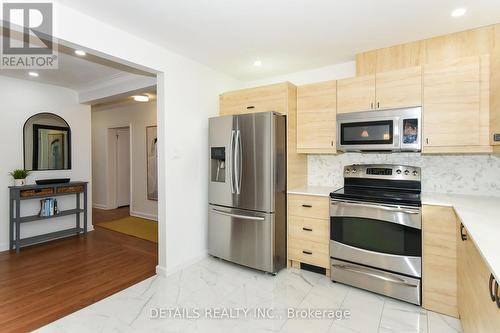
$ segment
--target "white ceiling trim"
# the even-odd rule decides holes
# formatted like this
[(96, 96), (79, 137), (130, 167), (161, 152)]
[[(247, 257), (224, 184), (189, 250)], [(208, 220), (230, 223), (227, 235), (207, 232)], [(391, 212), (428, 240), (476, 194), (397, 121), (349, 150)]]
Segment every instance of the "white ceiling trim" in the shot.
[(156, 78), (129, 74), (125, 75), (121, 75), (117, 76), (112, 79), (104, 81), (99, 84), (97, 84), (86, 90), (79, 91), (78, 94), (79, 103), (84, 104), (97, 104), (107, 99), (111, 96), (122, 95), (132, 92), (149, 88), (153, 88), (156, 84)]

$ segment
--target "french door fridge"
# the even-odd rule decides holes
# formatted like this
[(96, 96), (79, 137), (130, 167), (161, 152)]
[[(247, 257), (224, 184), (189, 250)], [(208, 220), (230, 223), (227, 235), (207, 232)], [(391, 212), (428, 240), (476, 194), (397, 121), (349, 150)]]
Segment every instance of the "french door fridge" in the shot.
[(285, 116), (272, 112), (217, 117), (209, 119), (209, 205), (208, 228), (208, 246), (209, 254), (236, 263), (271, 273), (275, 273), (286, 266), (286, 125)]

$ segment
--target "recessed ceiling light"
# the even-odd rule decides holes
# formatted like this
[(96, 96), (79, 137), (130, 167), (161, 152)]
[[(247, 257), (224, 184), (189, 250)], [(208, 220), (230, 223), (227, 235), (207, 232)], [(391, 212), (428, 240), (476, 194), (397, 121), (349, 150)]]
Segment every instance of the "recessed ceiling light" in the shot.
[(145, 95), (134, 95), (136, 96), (132, 96), (135, 101), (140, 102), (148, 102), (149, 100), (149, 96)]
[(79, 56), (85, 56), (86, 54), (86, 52), (82, 50), (75, 50), (74, 53)]
[(465, 15), (467, 11), (465, 8), (458, 8), (454, 10), (453, 10), (451, 14), (452, 17), (459, 17)]
[(254, 62), (254, 66), (259, 67), (263, 66), (262, 65), (262, 64), (261, 60), (255, 60)]
[(28, 73), (30, 77), (31, 76), (34, 77), (38, 77), (39, 75), (40, 74), (36, 72), (32, 72), (32, 71)]

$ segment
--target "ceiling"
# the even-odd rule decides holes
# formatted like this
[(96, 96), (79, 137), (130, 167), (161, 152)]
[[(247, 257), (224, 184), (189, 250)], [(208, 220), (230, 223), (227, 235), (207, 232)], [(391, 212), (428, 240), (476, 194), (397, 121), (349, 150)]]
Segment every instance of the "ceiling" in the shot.
[(74, 56), (74, 50), (59, 45), (58, 54), (58, 69), (44, 69), (34, 70), (40, 75), (37, 77), (30, 77), (27, 73), (33, 70), (23, 69), (0, 69), (0, 75), (37, 82), (65, 87), (77, 91), (84, 91), (95, 87), (104, 85), (110, 81), (119, 79), (128, 80), (153, 75), (130, 67), (95, 56), (89, 53), (83, 57)]
[[(167, 0), (163, 1), (119, 0), (58, 0), (63, 4), (190, 58), (241, 80), (252, 80), (354, 60), (355, 53), (500, 22), (500, 0), (297, 0)], [(450, 16), (451, 11), (458, 7), (464, 7), (468, 10), (465, 16), (456, 19)], [(258, 58), (263, 65), (256, 68), (253, 64)]]

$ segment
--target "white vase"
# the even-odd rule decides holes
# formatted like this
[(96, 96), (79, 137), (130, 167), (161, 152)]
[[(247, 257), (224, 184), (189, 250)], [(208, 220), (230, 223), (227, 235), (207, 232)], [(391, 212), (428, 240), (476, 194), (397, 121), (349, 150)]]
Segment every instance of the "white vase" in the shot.
[(26, 179), (14, 179), (14, 185), (17, 186), (22, 186), (26, 185)]

